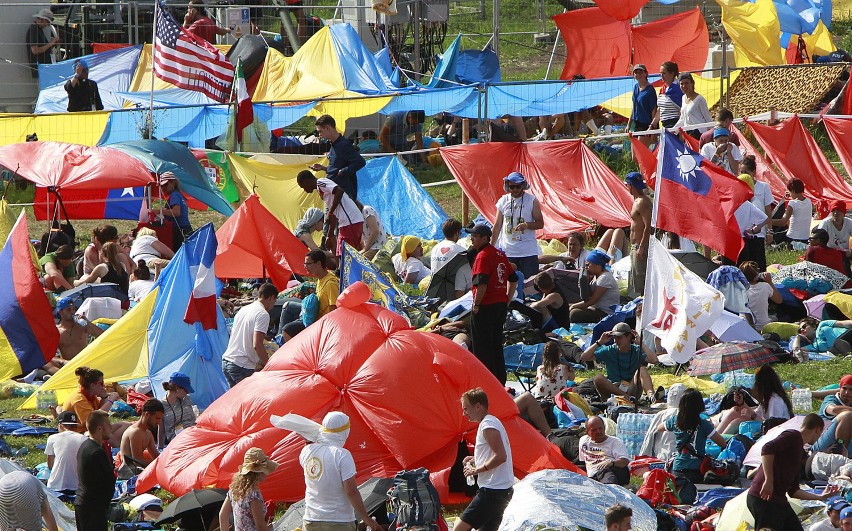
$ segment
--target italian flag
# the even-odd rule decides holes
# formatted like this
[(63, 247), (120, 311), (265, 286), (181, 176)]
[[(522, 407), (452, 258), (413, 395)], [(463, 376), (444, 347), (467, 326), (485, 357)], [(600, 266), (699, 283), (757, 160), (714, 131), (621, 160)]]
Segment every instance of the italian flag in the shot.
[(241, 61), (238, 61), (235, 71), (235, 96), (237, 104), (236, 117), (236, 134), (238, 142), (242, 142), (243, 133), (243, 129), (252, 124), (254, 119), (253, 112), (252, 101), (247, 89), (242, 67)]

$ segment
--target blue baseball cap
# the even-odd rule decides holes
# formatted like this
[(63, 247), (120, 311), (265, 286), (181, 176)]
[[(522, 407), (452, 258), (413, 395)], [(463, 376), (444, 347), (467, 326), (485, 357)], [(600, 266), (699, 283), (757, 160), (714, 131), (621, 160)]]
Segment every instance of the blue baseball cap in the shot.
[(184, 389), (189, 393), (194, 393), (194, 390), (191, 385), (191, 380), (189, 376), (183, 373), (175, 372), (171, 374), (169, 379), (169, 383), (180, 387)]
[(848, 518), (852, 518), (852, 506), (847, 506), (840, 511), (840, 520), (844, 520)]
[(57, 300), (54, 310), (54, 314), (58, 316), (59, 312), (71, 306), (75, 306), (73, 299), (69, 297), (65, 298), (61, 298)]
[(842, 513), (843, 509), (850, 508), (850, 504), (841, 496), (833, 497), (826, 501), (827, 509), (837, 511)]
[(604, 252), (598, 249), (593, 249), (587, 256), (585, 260), (586, 262), (598, 265), (604, 267), (608, 267), (611, 257)]
[(78, 65), (87, 70), (89, 70), (89, 66), (88, 62), (84, 59), (80, 59), (74, 63), (75, 70), (77, 65)]
[(638, 190), (642, 190), (648, 187), (647, 186), (641, 173), (637, 172), (631, 172), (626, 175), (625, 180), (628, 185), (632, 186)]
[(723, 136), (728, 137), (732, 134), (730, 132), (727, 128), (723, 127), (716, 127), (713, 131), (713, 139)]

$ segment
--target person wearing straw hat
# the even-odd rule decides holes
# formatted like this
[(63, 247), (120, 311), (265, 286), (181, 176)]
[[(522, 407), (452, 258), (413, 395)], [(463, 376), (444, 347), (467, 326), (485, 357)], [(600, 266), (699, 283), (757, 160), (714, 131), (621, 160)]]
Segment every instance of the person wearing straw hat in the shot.
[(281, 417), (273, 415), (269, 419), (275, 427), (295, 432), (310, 442), (300, 451), (299, 462), (303, 468), (306, 486), (303, 530), (308, 531), (355, 531), (357, 527), (356, 516), (361, 519), (368, 529), (375, 531), (382, 529), (375, 519), (368, 514), (357, 487), (355, 463), (351, 453), (343, 447), (351, 430), (350, 418), (342, 412), (333, 411), (326, 414), (321, 424), (292, 413)]
[(510, 262), (516, 265), (518, 270), (526, 278), (533, 278), (538, 272), (538, 243), (535, 237), (535, 231), (544, 227), (543, 217), (540, 204), (536, 197), (526, 191), (531, 187), (521, 172), (512, 172), (503, 179), (503, 187), (506, 192), (496, 203), (497, 212), (493, 230), (497, 237), (494, 245), (503, 250)]
[(38, 78), (38, 64), (50, 64), (54, 62), (53, 57), (53, 49), (60, 44), (60, 40), (52, 24), (54, 20), (54, 16), (50, 8), (45, 7), (41, 9), (33, 15), (34, 22), (30, 25), (26, 34), (26, 43), (27, 53), (31, 69), (31, 74), (33, 78)]
[(222, 531), (227, 531), (231, 529), (231, 520), (233, 516), (234, 529), (238, 531), (271, 531), (272, 526), (268, 524), (265, 518), (266, 510), (263, 498), (258, 485), (279, 467), (278, 463), (270, 459), (260, 448), (252, 447), (245, 453), (243, 463), (233, 477), (228, 493), (219, 514), (219, 524)]

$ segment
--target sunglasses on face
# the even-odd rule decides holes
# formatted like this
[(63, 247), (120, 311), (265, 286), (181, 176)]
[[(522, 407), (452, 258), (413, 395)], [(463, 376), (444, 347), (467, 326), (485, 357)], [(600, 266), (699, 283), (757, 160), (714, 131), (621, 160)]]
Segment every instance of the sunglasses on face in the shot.
[(508, 185), (508, 189), (512, 190), (517, 189), (521, 189), (524, 187), (521, 185)]

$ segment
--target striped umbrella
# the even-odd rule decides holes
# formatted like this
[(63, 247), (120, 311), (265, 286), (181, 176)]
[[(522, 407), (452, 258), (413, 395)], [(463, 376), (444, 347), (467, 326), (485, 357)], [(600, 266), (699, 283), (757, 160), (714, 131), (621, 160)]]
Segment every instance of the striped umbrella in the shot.
[(723, 343), (697, 351), (690, 363), (688, 373), (693, 376), (706, 375), (720, 373), (724, 373), (735, 370), (761, 366), (773, 362), (777, 361), (777, 357), (773, 354), (771, 350), (759, 344), (747, 342), (732, 342), (728, 343)]

